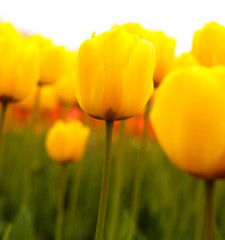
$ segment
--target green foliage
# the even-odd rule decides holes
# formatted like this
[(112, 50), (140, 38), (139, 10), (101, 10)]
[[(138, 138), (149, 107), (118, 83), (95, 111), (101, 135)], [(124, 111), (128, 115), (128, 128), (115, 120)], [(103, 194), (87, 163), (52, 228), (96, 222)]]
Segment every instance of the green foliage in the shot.
[[(144, 176), (139, 205), (139, 215), (137, 225), (131, 219), (131, 205), (134, 180), (136, 175), (136, 163), (139, 151), (139, 139), (126, 137), (124, 146), (125, 156), (122, 163), (123, 174), (122, 185), (120, 211), (115, 239), (122, 240), (131, 240), (133, 235), (135, 240), (191, 240), (201, 240), (203, 208), (203, 186), (202, 181), (194, 178), (176, 169), (169, 161), (156, 142), (148, 142), (147, 155), (144, 168)], [(0, 235), (8, 240), (53, 240), (56, 220), (56, 208), (59, 186), (60, 165), (47, 158), (44, 144), (46, 132), (39, 133), (33, 136), (31, 141), (27, 140), (27, 131), (21, 132), (9, 132), (5, 133), (3, 157), (4, 163), (1, 170), (0, 193)], [(63, 240), (93, 240), (96, 226), (104, 150), (104, 133), (98, 133), (93, 131), (84, 157), (82, 161), (70, 165), (65, 206), (65, 215), (63, 229)], [(223, 181), (218, 181), (216, 195), (216, 219), (215, 240), (223, 239), (225, 235), (225, 209), (223, 205), (225, 201), (225, 185)], [(109, 196), (106, 219), (105, 238), (107, 240), (107, 233), (109, 229), (109, 219), (113, 213), (111, 201), (115, 179), (115, 163), (117, 138), (115, 138), (113, 146)], [(31, 185), (28, 204), (24, 207), (23, 202), (24, 187)], [(25, 183), (25, 175), (28, 163), (31, 170), (29, 181), (29, 185)], [(32, 153), (29, 158), (28, 152), (32, 144)], [(5, 238), (6, 234), (11, 237)], [(11, 228), (9, 232), (9, 223)]]

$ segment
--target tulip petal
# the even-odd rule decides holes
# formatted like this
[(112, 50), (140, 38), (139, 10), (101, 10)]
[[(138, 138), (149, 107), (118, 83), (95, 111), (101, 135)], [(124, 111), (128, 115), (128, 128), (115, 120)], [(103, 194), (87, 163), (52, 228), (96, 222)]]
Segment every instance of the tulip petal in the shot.
[(154, 48), (152, 44), (145, 40), (140, 40), (134, 49), (127, 65), (123, 73), (123, 101), (121, 112), (121, 118), (127, 118), (138, 113), (142, 110), (149, 99), (153, 91), (153, 81), (152, 81), (155, 62)]

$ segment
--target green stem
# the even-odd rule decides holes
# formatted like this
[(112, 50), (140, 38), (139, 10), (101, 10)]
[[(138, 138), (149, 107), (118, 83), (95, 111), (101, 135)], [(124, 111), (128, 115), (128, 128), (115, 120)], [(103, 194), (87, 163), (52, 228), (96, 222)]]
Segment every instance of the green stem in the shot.
[(80, 183), (82, 175), (82, 162), (80, 162), (72, 165), (75, 168), (71, 169), (74, 171), (73, 176), (74, 174), (73, 182), (70, 189), (69, 207), (67, 208), (69, 209), (68, 214), (68, 224), (69, 222), (68, 229), (69, 235), (72, 239), (72, 235), (74, 228), (74, 223), (72, 228), (71, 225), (72, 224), (74, 220), (75, 222), (77, 207), (78, 195), (79, 191)]
[(6, 113), (7, 105), (7, 103), (3, 102), (2, 103), (1, 108), (0, 123), (0, 143), (1, 145), (3, 133), (4, 121)]
[(61, 240), (62, 238), (62, 230), (64, 214), (64, 205), (66, 189), (67, 175), (67, 164), (65, 163), (64, 162), (61, 166), (61, 174), (60, 185), (58, 201), (57, 214), (57, 219), (55, 233), (55, 240)]
[(96, 231), (95, 236), (95, 240), (101, 240), (103, 239), (103, 235), (105, 219), (106, 209), (108, 193), (109, 180), (110, 172), (110, 162), (111, 148), (113, 129), (113, 121), (106, 121), (106, 144), (105, 159), (103, 168), (103, 172), (102, 181), (100, 198), (98, 215)]
[[(3, 178), (2, 177), (2, 172), (4, 166), (3, 153), (3, 134), (4, 122), (7, 108), (7, 104), (6, 102), (2, 102), (1, 108), (0, 123), (0, 178)], [(1, 179), (1, 183), (2, 181), (2, 179)]]
[(131, 215), (132, 213), (132, 219), (134, 223), (136, 223), (138, 216), (139, 199), (141, 191), (143, 176), (143, 170), (145, 157), (146, 153), (147, 141), (147, 136), (148, 126), (150, 107), (150, 101), (147, 102), (145, 111), (144, 120), (144, 126), (141, 143), (139, 157), (137, 162), (137, 166), (135, 169), (135, 170), (137, 174), (136, 175), (132, 200), (132, 209)]
[(31, 183), (30, 178), (31, 168), (33, 160), (34, 154), (34, 147), (35, 143), (34, 139), (32, 142), (32, 136), (34, 133), (35, 124), (36, 124), (38, 116), (40, 101), (41, 90), (41, 86), (38, 86), (37, 89), (34, 102), (34, 108), (33, 110), (30, 124), (28, 128), (26, 139), (28, 148), (27, 155), (26, 157), (25, 155), (24, 168), (25, 169), (24, 176), (24, 180), (23, 197), (22, 206), (25, 207), (26, 207), (29, 201), (31, 188)]
[(213, 240), (214, 221), (214, 184), (215, 186), (214, 180), (206, 180), (205, 183), (205, 221), (204, 240)]
[(117, 147), (118, 153), (117, 157), (115, 160), (115, 181), (114, 190), (112, 195), (113, 197), (112, 201), (111, 216), (112, 216), (110, 220), (111, 220), (109, 224), (109, 228), (108, 240), (114, 240), (115, 238), (115, 234), (117, 231), (116, 226), (117, 228), (118, 222), (118, 220), (120, 209), (121, 190), (122, 184), (122, 166), (123, 160), (124, 144), (123, 146), (124, 139), (125, 125), (125, 121), (121, 121), (119, 136), (118, 143), (118, 149)]

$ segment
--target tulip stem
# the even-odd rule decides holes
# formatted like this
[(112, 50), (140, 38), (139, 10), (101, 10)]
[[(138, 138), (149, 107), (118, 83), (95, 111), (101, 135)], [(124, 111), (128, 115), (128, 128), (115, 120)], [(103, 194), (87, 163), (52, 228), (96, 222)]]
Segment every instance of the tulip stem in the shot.
[(214, 180), (206, 180), (205, 183), (205, 224), (204, 229), (205, 227), (204, 234), (204, 240), (213, 240), (214, 219), (214, 184), (215, 186)]
[(135, 168), (136, 174), (136, 178), (135, 178), (133, 195), (132, 202), (132, 213), (131, 211), (132, 216), (132, 220), (135, 224), (136, 223), (138, 216), (139, 199), (142, 185), (143, 173), (144, 162), (146, 153), (147, 141), (148, 121), (150, 109), (150, 101), (148, 101), (146, 105), (144, 120), (144, 128), (143, 130), (141, 143), (138, 161), (137, 162), (137, 167)]
[(110, 163), (111, 147), (112, 143), (113, 125), (114, 121), (106, 121), (106, 144), (105, 159), (103, 167), (103, 171), (102, 180), (101, 190), (99, 206), (97, 224), (95, 236), (95, 240), (101, 240), (103, 239), (103, 235), (105, 219), (106, 209), (108, 193), (109, 180), (110, 172)]
[(3, 134), (4, 122), (7, 108), (7, 104), (6, 102), (2, 102), (1, 108), (0, 123), (0, 176), (2, 179), (2, 170), (4, 166), (3, 155), (3, 148), (4, 148), (2, 143), (3, 141)]
[(26, 140), (29, 147), (28, 148), (27, 155), (25, 159), (24, 165), (25, 169), (24, 176), (24, 184), (23, 193), (22, 206), (25, 207), (29, 204), (29, 200), (31, 191), (31, 187), (30, 183), (31, 181), (30, 177), (31, 172), (31, 168), (33, 161), (34, 154), (34, 150), (35, 140), (31, 141), (32, 137), (32, 134), (34, 134), (34, 131), (35, 125), (37, 121), (39, 109), (40, 101), (41, 90), (41, 86), (38, 86), (37, 89), (34, 102), (34, 108), (32, 113), (30, 125), (29, 125), (26, 138), (28, 138)]
[(4, 121), (6, 113), (7, 105), (7, 103), (6, 102), (2, 102), (1, 109), (0, 124), (0, 143), (1, 145), (3, 133)]
[(122, 164), (123, 162), (124, 142), (125, 122), (126, 121), (121, 121), (119, 136), (117, 147), (118, 151), (117, 152), (117, 157), (115, 160), (115, 179), (114, 188), (112, 196), (113, 196), (112, 202), (111, 217), (108, 230), (109, 228), (108, 240), (114, 240), (115, 238), (115, 233), (117, 233), (118, 218), (119, 214), (120, 206), (121, 193), (122, 181)]
[(66, 189), (67, 175), (67, 163), (62, 163), (61, 166), (61, 172), (59, 194), (58, 200), (57, 215), (57, 219), (55, 233), (55, 240), (61, 240), (62, 238), (62, 230), (64, 215), (64, 205)]

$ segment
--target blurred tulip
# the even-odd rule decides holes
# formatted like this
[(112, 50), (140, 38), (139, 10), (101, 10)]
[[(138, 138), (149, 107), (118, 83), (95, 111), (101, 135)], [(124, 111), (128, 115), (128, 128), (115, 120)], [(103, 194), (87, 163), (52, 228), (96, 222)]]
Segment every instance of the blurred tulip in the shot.
[(172, 72), (165, 78), (157, 93), (151, 114), (151, 119), (156, 136), (159, 142), (171, 161), (180, 169), (196, 176), (208, 179), (212, 179), (221, 177), (225, 177), (225, 160), (224, 162), (225, 150), (225, 85), (224, 81), (225, 77), (225, 67), (218, 67), (210, 69), (202, 67), (195, 67), (193, 68), (179, 69)]
[(55, 86), (56, 90), (56, 94), (60, 102), (66, 105), (73, 105), (77, 102), (76, 99), (75, 88), (74, 83), (77, 76), (77, 74), (76, 70), (72, 71), (71, 71), (65, 74), (56, 82)]
[[(214, 65), (215, 64), (214, 60), (216, 54), (216, 63), (220, 63), (221, 61), (221, 53), (220, 51), (224, 48), (223, 46), (225, 42), (225, 27), (215, 22), (212, 22), (205, 24), (203, 28), (201, 30), (197, 30), (194, 34), (192, 46), (192, 52), (193, 54), (199, 62), (201, 64), (209, 67)], [(222, 61), (223, 62), (225, 62), (223, 56)]]
[(39, 77), (39, 57), (37, 49), (33, 46), (25, 43), (22, 39), (17, 36), (11, 35), (7, 36), (0, 35), (0, 53), (1, 57), (0, 62), (0, 101), (5, 102), (13, 102), (21, 100), (25, 98), (30, 93), (32, 89), (35, 85)]
[(4, 22), (0, 22), (0, 37), (5, 36), (13, 35), (19, 37), (20, 35), (20, 34), (14, 27), (11, 23)]
[(71, 121), (67, 123), (62, 121), (63, 120), (58, 120), (49, 130), (47, 134), (46, 141), (46, 150), (51, 159), (57, 162), (65, 163), (79, 161), (84, 153), (90, 132), (89, 128), (84, 126), (80, 121)]
[(153, 88), (153, 84), (152, 77), (155, 64), (155, 59), (154, 48), (152, 44), (130, 34), (126, 31), (118, 27), (114, 27), (111, 31), (100, 34), (89, 39), (82, 43), (78, 52), (78, 73), (79, 77), (76, 81), (76, 97), (82, 109), (90, 115), (95, 118), (103, 119), (109, 121), (119, 120), (128, 118), (138, 113), (142, 110), (152, 94)]
[(127, 31), (132, 34), (137, 35), (142, 39), (148, 40), (149, 41), (153, 44), (155, 48), (155, 52), (156, 60), (154, 74), (153, 78), (154, 80), (155, 86), (158, 86), (166, 74), (171, 70), (172, 64), (173, 61), (175, 56), (174, 55), (176, 43), (175, 39), (167, 36), (163, 31), (154, 31), (143, 28), (140, 24), (134, 23), (127, 23), (120, 26), (123, 28)]
[(67, 66), (66, 58), (67, 52), (65, 48), (61, 46), (57, 46), (53, 44), (53, 42), (49, 39), (44, 38), (38, 35), (34, 35), (34, 36), (29, 37), (26, 39), (28, 42), (33, 44), (37, 46), (39, 50), (40, 54), (40, 76), (39, 83), (42, 84), (50, 84), (58, 80), (64, 73)]

